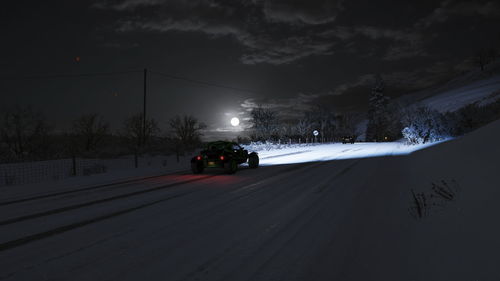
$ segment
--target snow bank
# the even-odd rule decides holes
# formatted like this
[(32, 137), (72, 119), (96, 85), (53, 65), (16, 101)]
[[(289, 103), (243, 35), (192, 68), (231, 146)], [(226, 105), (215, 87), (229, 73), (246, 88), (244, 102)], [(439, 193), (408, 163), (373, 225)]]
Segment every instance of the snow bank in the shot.
[[(500, 258), (500, 226), (497, 222), (500, 209), (500, 121), (496, 121), (463, 137), (418, 151), (406, 157), (387, 159), (375, 169), (371, 160), (360, 161), (355, 172), (359, 174), (368, 169), (373, 169), (373, 176), (368, 179), (368, 183), (353, 204), (353, 209), (342, 232), (336, 238), (341, 241), (351, 241), (341, 246), (351, 255), (343, 260), (345, 266), (341, 269), (348, 274), (344, 280), (500, 280), (500, 270), (497, 265)], [(356, 239), (348, 239), (354, 235)], [(358, 249), (353, 252), (348, 249)]]

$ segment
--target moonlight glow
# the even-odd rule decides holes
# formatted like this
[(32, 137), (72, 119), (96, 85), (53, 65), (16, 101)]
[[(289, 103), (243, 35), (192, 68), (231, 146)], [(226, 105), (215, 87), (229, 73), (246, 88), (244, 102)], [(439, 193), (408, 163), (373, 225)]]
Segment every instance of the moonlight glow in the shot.
[(238, 126), (240, 122), (238, 118), (237, 117), (233, 117), (230, 122), (232, 126)]

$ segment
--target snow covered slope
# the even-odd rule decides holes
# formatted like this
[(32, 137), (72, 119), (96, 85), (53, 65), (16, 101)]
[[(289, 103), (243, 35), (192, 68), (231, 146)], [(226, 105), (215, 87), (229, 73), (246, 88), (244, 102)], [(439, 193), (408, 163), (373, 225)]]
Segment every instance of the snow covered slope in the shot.
[[(500, 120), (461, 138), (416, 152), (406, 157), (388, 159), (382, 168), (378, 168), (371, 182), (359, 196), (351, 213), (336, 238), (344, 243), (334, 243), (330, 250), (343, 251), (344, 256), (337, 254), (329, 254), (321, 259), (322, 264), (344, 263), (338, 268), (339, 272), (330, 276), (343, 280), (500, 280), (500, 270), (497, 265), (500, 258), (500, 226), (497, 222), (500, 210)], [(320, 272), (321, 279), (325, 280), (326, 272)], [(363, 165), (367, 168), (372, 167), (366, 160)]]
[(448, 90), (434, 96), (424, 99), (419, 103), (426, 105), (431, 108), (440, 111), (440, 112), (455, 111), (464, 106), (475, 102), (479, 102), (485, 104), (492, 102), (500, 97), (500, 75), (486, 79), (477, 81), (465, 86)]
[(489, 64), (485, 72), (476, 69), (457, 77), (441, 85), (413, 93), (403, 96), (399, 99), (403, 104), (419, 104), (428, 106), (441, 112), (454, 111), (468, 104), (478, 102), (485, 104), (492, 102), (500, 97), (500, 61)]

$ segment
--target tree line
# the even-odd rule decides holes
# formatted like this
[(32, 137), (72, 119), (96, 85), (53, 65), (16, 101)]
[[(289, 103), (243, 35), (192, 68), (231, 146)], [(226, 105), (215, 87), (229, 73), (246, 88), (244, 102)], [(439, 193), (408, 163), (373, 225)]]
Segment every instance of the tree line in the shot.
[(114, 157), (131, 154), (135, 155), (136, 163), (139, 156), (145, 154), (176, 154), (178, 160), (180, 155), (199, 147), (203, 133), (206, 126), (195, 117), (190, 115), (176, 116), (168, 120), (167, 129), (163, 131), (159, 128), (158, 121), (152, 118), (147, 118), (145, 123), (142, 113), (133, 114), (125, 119), (118, 130), (112, 131), (109, 123), (99, 114), (95, 113), (82, 115), (72, 121), (69, 129), (61, 132), (56, 130), (46, 119), (42, 113), (28, 106), (17, 106), (0, 113), (0, 163), (59, 159), (77, 157), (91, 158)]
[[(363, 119), (363, 115), (355, 112), (345, 113), (336, 113), (323, 106), (318, 105), (307, 111), (303, 112), (301, 117), (296, 120), (289, 119), (285, 120), (279, 116), (278, 111), (265, 107), (261, 105), (253, 109), (250, 113), (252, 126), (248, 136), (250, 141), (287, 141), (292, 138), (295, 142), (310, 142), (313, 140), (320, 142), (330, 142), (339, 140), (346, 135), (356, 135), (360, 134), (357, 124)], [(316, 138), (313, 134), (314, 129), (320, 133)]]
[[(284, 120), (280, 118), (278, 111), (261, 106), (254, 108), (251, 114), (251, 120), (252, 126), (250, 136), (250, 141), (285, 141), (289, 139), (300, 140), (304, 142), (313, 138), (312, 131), (317, 130), (320, 134), (315, 141), (338, 141), (347, 136), (360, 140), (360, 136), (365, 136), (362, 140), (370, 142), (379, 142), (394, 141), (403, 138), (410, 144), (418, 144), (438, 141), (450, 137), (462, 135), (500, 118), (500, 99), (488, 104), (482, 104), (478, 102), (467, 105), (455, 111), (442, 113), (423, 105), (406, 105), (394, 100), (385, 94), (386, 87), (385, 83), (380, 75), (376, 75), (368, 102), (368, 111), (364, 113), (336, 113), (323, 106), (315, 106), (310, 110), (303, 113), (303, 117), (296, 120)], [(366, 126), (360, 123), (364, 120), (368, 121)], [(492, 98), (496, 97), (497, 93), (492, 93)]]

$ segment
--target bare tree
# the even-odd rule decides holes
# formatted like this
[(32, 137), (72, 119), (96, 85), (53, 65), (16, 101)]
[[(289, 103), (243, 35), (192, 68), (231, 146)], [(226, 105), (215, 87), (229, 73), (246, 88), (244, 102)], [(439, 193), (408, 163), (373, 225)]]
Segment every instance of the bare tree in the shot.
[(182, 116), (176, 116), (168, 121), (169, 123), (172, 135), (170, 139), (171, 144), (174, 146), (174, 151), (176, 152), (177, 160), (179, 162), (179, 155), (185, 150), (191, 150), (196, 148), (201, 142), (202, 131), (207, 127), (204, 123), (198, 121), (198, 119), (192, 116), (188, 115)]
[(156, 121), (151, 118), (145, 120), (146, 127), (143, 131), (144, 121), (143, 123), (144, 118), (142, 113), (138, 113), (129, 117), (124, 121), (122, 130), (122, 134), (128, 141), (129, 145), (135, 149), (140, 150), (138, 149), (146, 145), (150, 142), (152, 138), (158, 134), (160, 130)]
[(0, 144), (3, 144), (11, 155), (12, 153), (17, 160), (22, 160), (31, 157), (39, 158), (44, 156), (48, 150), (49, 143), (48, 139), (50, 128), (40, 112), (36, 112), (30, 107), (23, 107), (17, 106), (11, 110), (4, 112), (0, 122)]
[(145, 120), (147, 121), (143, 123), (144, 117), (142, 113), (138, 113), (129, 117), (124, 121), (123, 126), (120, 133), (122, 137), (126, 140), (129, 148), (134, 155), (134, 160), (136, 169), (138, 166), (138, 156), (143, 153), (145, 149), (149, 146), (152, 140), (155, 136), (159, 134), (160, 130), (156, 121), (152, 118)]
[(286, 141), (294, 135), (294, 130), (295, 128), (291, 122), (292, 121), (283, 121), (278, 127), (276, 134), (280, 140), (281, 141)]
[(264, 107), (260, 106), (253, 109), (251, 113), (252, 118), (251, 123), (253, 124), (254, 136), (253, 138), (259, 140), (268, 140), (272, 138), (275, 133), (277, 133), (278, 127), (278, 119), (277, 112), (270, 109), (262, 108)]
[(311, 124), (305, 119), (300, 119), (296, 124), (294, 128), (294, 130), (297, 135), (302, 138), (305, 138), (310, 134), (311, 130)]
[(80, 145), (83, 149), (84, 152), (97, 152), (99, 147), (102, 143), (105, 137), (109, 132), (109, 124), (104, 121), (103, 117), (97, 114), (87, 114), (81, 116), (73, 121), (72, 134), (78, 138)]
[(305, 118), (309, 124), (310, 128), (309, 134), (311, 134), (311, 129), (318, 130), (320, 134), (318, 138), (323, 139), (333, 138), (336, 126), (335, 117), (334, 113), (330, 111), (326, 108), (322, 106), (318, 105), (316, 107), (309, 111), (305, 113)]
[(188, 145), (197, 145), (201, 141), (202, 131), (207, 126), (203, 123), (198, 121), (198, 119), (194, 117), (189, 115), (183, 116), (177, 116), (169, 120), (169, 124), (172, 130), (174, 137), (178, 139), (184, 143)]

